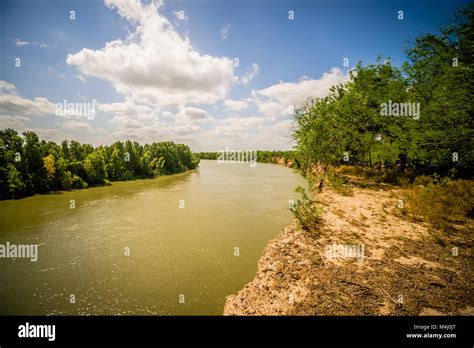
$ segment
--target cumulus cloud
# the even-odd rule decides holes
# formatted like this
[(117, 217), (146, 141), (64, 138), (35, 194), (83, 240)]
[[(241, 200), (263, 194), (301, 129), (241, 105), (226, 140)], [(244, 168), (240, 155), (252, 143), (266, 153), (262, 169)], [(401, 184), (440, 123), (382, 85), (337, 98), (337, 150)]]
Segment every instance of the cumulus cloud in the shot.
[(178, 115), (178, 116), (182, 116), (191, 119), (196, 120), (209, 119), (210, 117), (206, 111), (198, 108), (192, 107), (182, 107)]
[(226, 147), (234, 149), (248, 150), (249, 149), (270, 150), (281, 149), (283, 150), (292, 148), (291, 130), (293, 126), (293, 120), (284, 120), (276, 122), (271, 122), (262, 116), (245, 117), (239, 116), (235, 116), (227, 119), (220, 122), (210, 131), (198, 133), (199, 141), (197, 144), (197, 150), (208, 151), (216, 151), (225, 149)]
[(16, 94), (16, 86), (13, 84), (9, 83), (5, 81), (0, 80), (0, 93), (7, 94)]
[(260, 117), (230, 117), (232, 118), (228, 118), (221, 121), (221, 125), (225, 125), (230, 127), (235, 130), (241, 130), (255, 127), (262, 124), (264, 120)]
[(162, 112), (161, 115), (162, 116), (165, 118), (171, 118), (173, 115), (174, 114), (170, 111), (166, 110)]
[(124, 40), (120, 39), (106, 43), (102, 49), (96, 50), (85, 48), (74, 54), (69, 54), (66, 60), (68, 64), (76, 67), (82, 74), (97, 77), (111, 82), (116, 91), (137, 102), (164, 107), (176, 107), (182, 104), (211, 104), (225, 97), (234, 78), (232, 60), (225, 57), (215, 57), (198, 52), (191, 44), (188, 38), (182, 38), (175, 30), (169, 21), (158, 12), (162, 3), (153, 1), (148, 4), (143, 4), (138, 0), (123, 1), (115, 0), (105, 0), (107, 7), (115, 10), (136, 29)]
[(289, 114), (295, 105), (300, 105), (310, 98), (319, 98), (327, 96), (331, 87), (338, 84), (346, 82), (349, 78), (348, 73), (344, 73), (338, 68), (333, 68), (328, 72), (323, 73), (319, 79), (301, 79), (297, 82), (282, 82), (260, 90), (256, 90), (252, 91), (252, 96), (258, 107), (259, 111), (268, 116), (280, 116)]
[(58, 116), (73, 119), (74, 117), (75, 119), (94, 116), (95, 112), (96, 101), (75, 103), (71, 101), (64, 100), (59, 103), (53, 103), (46, 98), (42, 97), (39, 97), (32, 99), (25, 98), (17, 94), (16, 86), (5, 81), (0, 81), (0, 91), (7, 94), (0, 94), (0, 113), (5, 115), (40, 116)]
[(85, 122), (70, 120), (68, 121), (63, 123), (63, 128), (66, 129), (75, 131), (86, 132), (93, 132), (91, 125)]
[(29, 128), (25, 130), (28, 130), (36, 133), (40, 139), (43, 139), (47, 141), (59, 142), (65, 139), (65, 136), (63, 132), (57, 129), (47, 128)]
[(186, 135), (194, 133), (200, 130), (200, 127), (193, 125), (185, 125), (181, 126), (177, 126), (173, 128), (174, 133), (181, 135)]
[(262, 125), (263, 121), (264, 121), (262, 117), (241, 117), (235, 116), (223, 120), (218, 123), (209, 133), (214, 136), (235, 137), (240, 137), (247, 132), (252, 132), (258, 129), (258, 127)]
[(229, 109), (236, 111), (244, 110), (244, 109), (248, 108), (248, 102), (245, 100), (237, 100), (229, 99), (224, 102), (224, 105)]
[(118, 128), (124, 129), (128, 129), (132, 128), (136, 129), (145, 128), (145, 125), (141, 122), (135, 119), (129, 117), (125, 115), (115, 115), (111, 122), (120, 127)]
[(4, 94), (0, 96), (0, 112), (7, 114), (24, 115), (29, 115), (42, 116), (50, 114), (54, 114), (55, 110), (55, 104), (51, 103), (47, 98), (39, 97), (32, 99), (34, 100), (23, 98), (14, 94)]
[(146, 105), (137, 104), (130, 100), (125, 100), (124, 102), (110, 103), (98, 103), (97, 106), (98, 111), (100, 111), (120, 116), (126, 116), (134, 118), (140, 120), (149, 120), (157, 118), (157, 116), (160, 110)]
[(25, 127), (27, 123), (31, 122), (32, 121), (28, 118), (23, 116), (14, 115), (16, 116), (6, 115), (0, 115), (0, 128), (12, 128), (16, 129)]

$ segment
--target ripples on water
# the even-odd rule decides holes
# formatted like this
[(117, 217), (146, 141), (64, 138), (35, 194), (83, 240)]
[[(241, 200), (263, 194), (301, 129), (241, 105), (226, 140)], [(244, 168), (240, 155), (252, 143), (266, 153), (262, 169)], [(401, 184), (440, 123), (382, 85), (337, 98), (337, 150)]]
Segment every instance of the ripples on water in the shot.
[[(237, 291), (254, 277), (258, 260), (268, 240), (274, 237), (292, 218), (287, 208), (288, 200), (297, 198), (292, 190), (298, 185), (304, 185), (304, 180), (296, 172), (282, 166), (259, 163), (254, 169), (245, 164), (202, 161), (199, 170), (169, 177), (115, 183), (110, 186), (45, 195), (0, 202), (0, 243), (40, 244), (38, 262), (22, 259), (0, 259), (0, 314), (113, 315), (202, 315), (221, 314), (226, 296)], [(71, 198), (76, 201), (76, 209), (68, 209)], [(75, 295), (75, 305), (68, 302), (71, 294)], [(184, 210), (179, 207), (179, 200), (184, 200)], [(239, 248), (240, 256), (234, 256), (235, 247)], [(125, 256), (125, 248), (129, 248), (131, 256)], [(180, 294), (184, 296), (185, 303), (179, 303)]]

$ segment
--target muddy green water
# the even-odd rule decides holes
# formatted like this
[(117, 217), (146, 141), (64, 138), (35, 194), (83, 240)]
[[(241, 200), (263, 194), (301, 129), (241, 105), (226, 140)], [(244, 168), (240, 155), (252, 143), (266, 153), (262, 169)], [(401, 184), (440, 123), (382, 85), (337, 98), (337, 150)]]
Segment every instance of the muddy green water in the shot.
[[(254, 277), (258, 261), (267, 242), (292, 220), (287, 201), (295, 198), (294, 187), (305, 184), (304, 179), (294, 171), (283, 166), (259, 163), (254, 169), (247, 164), (202, 161), (198, 170), (172, 176), (153, 179), (114, 183), (110, 186), (30, 197), (19, 200), (0, 201), (0, 244), (38, 244), (38, 262), (32, 262), (28, 259), (0, 258), (0, 314), (36, 315), (221, 315), (226, 296), (236, 292)], [(70, 209), (70, 200), (75, 200), (75, 209)], [(76, 302), (71, 304), (72, 295)]]

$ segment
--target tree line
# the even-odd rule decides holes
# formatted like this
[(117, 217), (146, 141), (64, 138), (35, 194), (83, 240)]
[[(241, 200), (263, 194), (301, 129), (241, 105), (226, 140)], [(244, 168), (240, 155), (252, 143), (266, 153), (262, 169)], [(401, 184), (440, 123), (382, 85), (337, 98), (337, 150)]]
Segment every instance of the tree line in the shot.
[[(298, 167), (299, 165), (296, 151), (268, 151), (256, 150), (256, 158), (257, 162), (264, 163), (278, 163), (284, 160), (285, 164), (290, 162), (292, 167)], [(214, 160), (218, 160), (223, 152), (197, 152), (196, 156), (201, 159)], [(242, 153), (245, 154), (245, 152)]]
[(197, 168), (199, 160), (191, 151), (188, 146), (171, 142), (160, 142), (143, 145), (130, 141), (116, 142), (109, 146), (102, 146), (94, 147), (88, 144), (65, 140), (58, 144), (50, 141), (40, 140), (34, 132), (26, 131), (21, 135), (13, 129), (0, 130), (0, 198), (17, 198), (39, 193), (44, 193), (55, 190), (64, 190), (86, 188), (90, 186), (106, 184), (110, 181), (129, 180), (139, 178), (147, 178), (178, 173)]
[(442, 28), (439, 34), (427, 34), (419, 37), (405, 51), (408, 59), (401, 68), (394, 67), (388, 60), (378, 59), (376, 63), (365, 66), (359, 63), (351, 73), (348, 82), (332, 88), (329, 95), (324, 98), (311, 100), (296, 110), (295, 115), (297, 126), (293, 136), (297, 143), (296, 149), (302, 166), (308, 169), (319, 161), (327, 165), (354, 164), (366, 167), (388, 168), (401, 172), (411, 172), (415, 174), (435, 174), (462, 177), (472, 177), (474, 164), (473, 99), (474, 65), (474, 45), (473, 4), (455, 13), (453, 23)]

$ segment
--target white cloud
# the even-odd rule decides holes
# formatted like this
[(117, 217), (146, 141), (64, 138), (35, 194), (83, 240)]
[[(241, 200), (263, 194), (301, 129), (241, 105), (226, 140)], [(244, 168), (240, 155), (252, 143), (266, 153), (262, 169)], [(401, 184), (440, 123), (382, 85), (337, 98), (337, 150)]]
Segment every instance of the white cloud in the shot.
[(220, 137), (241, 137), (245, 132), (250, 131), (255, 131), (261, 126), (264, 121), (262, 117), (237, 117), (237, 116), (221, 120), (209, 133), (210, 135)]
[(71, 120), (64, 122), (62, 126), (65, 129), (76, 131), (85, 132), (93, 132), (91, 125), (85, 122), (82, 122)]
[(12, 128), (16, 129), (25, 127), (27, 123), (31, 122), (32, 121), (28, 118), (23, 116), (14, 115), (16, 116), (6, 115), (0, 115), (0, 128)]
[(146, 126), (141, 122), (139, 121), (129, 117), (125, 115), (116, 115), (112, 120), (111, 122), (117, 125), (122, 129), (128, 129), (132, 128), (137, 129), (143, 128)]
[(0, 94), (0, 114), (10, 115), (33, 116), (57, 116), (71, 119), (76, 118), (90, 117), (95, 111), (96, 102), (94, 101), (87, 103), (83, 102), (77, 103), (68, 100), (64, 100), (59, 103), (53, 103), (46, 98), (42, 97), (38, 97), (33, 99), (28, 99), (16, 94), (16, 89), (14, 85), (4, 81), (0, 81), (0, 90), (10, 94)]
[(16, 38), (16, 39), (12, 41), (14, 45), (18, 47), (32, 45), (32, 46), (36, 46), (40, 48), (46, 48), (50, 47), (46, 44), (36, 41), (30, 42), (23, 40), (19, 39), (21, 38)]
[(301, 82), (306, 80), (310, 80), (310, 78), (308, 76), (305, 75), (301, 76), (298, 80), (298, 82)]
[(229, 109), (237, 111), (243, 110), (247, 108), (248, 108), (248, 102), (245, 100), (237, 100), (229, 99), (224, 102), (224, 105)]
[(265, 115), (270, 116), (280, 116), (284, 115), (288, 113), (289, 107), (285, 109), (284, 105), (280, 104), (279, 102), (273, 101), (259, 101), (257, 102), (258, 106), (258, 110)]
[(199, 133), (199, 139), (196, 150), (199, 151), (213, 151), (222, 150), (226, 148), (245, 150), (272, 150), (279, 149), (284, 150), (292, 148), (291, 130), (294, 120), (284, 120), (276, 122), (270, 122), (263, 117), (242, 117), (236, 116), (224, 120), (211, 130), (206, 132)]
[(6, 94), (16, 94), (16, 86), (13, 84), (9, 83), (5, 81), (0, 80), (0, 92)]
[(230, 32), (231, 26), (230, 24), (226, 24), (221, 30), (220, 35), (221, 33), (221, 37), (224, 41), (227, 38)]
[(131, 100), (127, 100), (123, 102), (111, 103), (99, 103), (97, 106), (98, 111), (102, 111), (103, 112), (121, 116), (126, 116), (134, 118), (140, 120), (149, 120), (157, 118), (158, 112), (159, 114), (159, 109), (155, 108), (145, 105), (136, 104)]
[(295, 83), (289, 82), (281, 82), (264, 89), (252, 91), (252, 96), (258, 107), (259, 111), (268, 116), (280, 116), (289, 114), (293, 106), (300, 105), (310, 98), (319, 98), (327, 96), (331, 87), (338, 84), (346, 82), (349, 78), (348, 73), (344, 73), (338, 68), (332, 68), (329, 72), (325, 72), (319, 79), (310, 79), (304, 78)]
[(19, 46), (18, 47), (30, 45), (30, 42), (25, 41), (18, 38), (16, 38), (13, 42), (15, 46)]
[(54, 114), (55, 110), (55, 104), (52, 103), (45, 98), (41, 97), (34, 98), (33, 100), (28, 99), (12, 94), (0, 95), (0, 112), (8, 114), (21, 115), (30, 115), (41, 116), (50, 114)]
[(211, 104), (225, 97), (234, 78), (232, 60), (224, 57), (215, 57), (198, 52), (190, 43), (188, 38), (183, 39), (174, 29), (170, 22), (158, 12), (160, 5), (156, 1), (146, 5), (137, 0), (124, 1), (114, 0), (106, 0), (106, 5), (115, 10), (135, 27), (135, 32), (131, 33), (125, 40), (117, 40), (109, 42), (100, 50), (93, 50), (85, 48), (74, 54), (69, 54), (66, 61), (69, 65), (76, 66), (83, 74), (97, 77), (111, 82), (117, 92), (138, 102), (165, 107), (176, 107), (182, 104)]
[(178, 115), (181, 116), (191, 119), (196, 120), (205, 119), (209, 119), (210, 117), (206, 111), (198, 108), (192, 107), (182, 107)]
[(160, 114), (165, 118), (171, 118), (173, 115), (173, 113), (169, 111), (165, 110), (167, 111), (164, 111)]
[(276, 122), (272, 122), (270, 126), (265, 129), (265, 134), (272, 136), (290, 138), (293, 129), (296, 125), (295, 124), (295, 120), (292, 119), (288, 120), (284, 120)]
[[(295, 144), (291, 136), (296, 121), (290, 116), (293, 107), (301, 104), (310, 98), (315, 98), (327, 96), (330, 88), (334, 85), (346, 82), (350, 76), (335, 68), (323, 74), (319, 79), (311, 79), (304, 76), (296, 82), (281, 82), (263, 89), (252, 91), (250, 99), (236, 100), (228, 99), (223, 104), (230, 108), (243, 108), (250, 102), (255, 103), (262, 116), (246, 117), (236, 116), (225, 119), (216, 123), (214, 127), (208, 131), (199, 133), (199, 149), (213, 151), (227, 147), (238, 149), (253, 149), (272, 150), (279, 149), (283, 150), (292, 148)], [(276, 117), (287, 115), (280, 120)]]
[(264, 120), (260, 117), (230, 117), (232, 118), (228, 118), (221, 121), (221, 125), (225, 125), (230, 127), (235, 130), (240, 130), (257, 127), (258, 126), (262, 124)]
[(47, 128), (29, 128), (25, 130), (31, 131), (36, 133), (40, 139), (43, 139), (47, 141), (53, 141), (57, 143), (65, 139), (66, 138), (63, 132), (57, 129)]
[(177, 126), (173, 128), (174, 133), (181, 135), (186, 135), (190, 134), (195, 133), (200, 130), (200, 127), (193, 125), (184, 125), (182, 126)]

